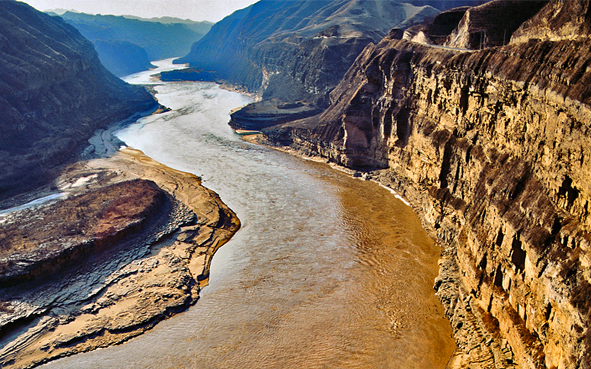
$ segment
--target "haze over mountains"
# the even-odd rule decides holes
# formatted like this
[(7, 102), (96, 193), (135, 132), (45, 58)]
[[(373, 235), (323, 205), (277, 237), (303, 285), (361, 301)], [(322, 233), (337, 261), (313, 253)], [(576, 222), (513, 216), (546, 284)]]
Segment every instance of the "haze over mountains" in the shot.
[(66, 11), (60, 16), (74, 26), (84, 36), (93, 42), (103, 65), (117, 76), (122, 76), (152, 68), (150, 61), (158, 60), (185, 55), (190, 49), (192, 44), (203, 37), (209, 30), (212, 24), (208, 22), (196, 22), (168, 17), (149, 20), (139, 18), (133, 19), (128, 17), (108, 15), (93, 15)]

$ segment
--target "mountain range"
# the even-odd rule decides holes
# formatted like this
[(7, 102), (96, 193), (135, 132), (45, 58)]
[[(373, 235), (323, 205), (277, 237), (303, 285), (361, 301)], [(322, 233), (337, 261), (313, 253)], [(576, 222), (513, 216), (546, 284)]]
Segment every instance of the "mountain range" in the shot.
[(122, 76), (149, 69), (153, 66), (150, 61), (176, 57), (186, 54), (190, 49), (192, 44), (203, 37), (209, 30), (212, 24), (208, 22), (195, 22), (173, 18), (157, 18), (149, 20), (139, 18), (133, 19), (129, 17), (108, 15), (92, 15), (67, 11), (59, 16), (75, 27), (85, 37), (92, 41), (99, 55), (101, 61), (105, 67), (118, 76)]

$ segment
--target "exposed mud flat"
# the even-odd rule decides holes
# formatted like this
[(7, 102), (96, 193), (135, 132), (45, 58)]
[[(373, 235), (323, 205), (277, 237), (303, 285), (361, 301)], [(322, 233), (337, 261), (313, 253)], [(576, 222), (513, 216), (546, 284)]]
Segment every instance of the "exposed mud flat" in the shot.
[(238, 230), (239, 222), (234, 213), (224, 205), (216, 194), (202, 186), (199, 178), (191, 174), (171, 169), (149, 158), (139, 150), (123, 149), (110, 158), (77, 163), (68, 167), (56, 182), (61, 195), (16, 211), (0, 214), (0, 267), (2, 274), (0, 285), (0, 366), (13, 368), (30, 367), (53, 359), (123, 342), (151, 328), (159, 321), (194, 304), (198, 300), (200, 288), (207, 283), (212, 254)]

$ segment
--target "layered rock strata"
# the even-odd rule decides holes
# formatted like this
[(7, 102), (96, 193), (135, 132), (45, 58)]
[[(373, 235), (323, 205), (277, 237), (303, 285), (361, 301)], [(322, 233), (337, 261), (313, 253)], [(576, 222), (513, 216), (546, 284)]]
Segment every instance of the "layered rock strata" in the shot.
[(96, 129), (127, 118), (138, 112), (155, 110), (158, 105), (151, 95), (142, 87), (128, 85), (107, 71), (100, 63), (92, 44), (71, 26), (59, 18), (40, 13), (26, 4), (15, 1), (0, 1), (0, 109), (2, 113), (0, 143), (0, 199), (4, 199), (26, 190), (50, 183), (57, 174), (55, 167), (76, 157)]
[(239, 229), (239, 221), (214, 193), (201, 186), (199, 177), (162, 166), (136, 150), (126, 149), (107, 159), (97, 159), (72, 165), (58, 178), (58, 187), (63, 196), (48, 203), (0, 215), (0, 231), (3, 240), (0, 244), (0, 267), (2, 271), (2, 283), (0, 287), (0, 366), (7, 368), (31, 367), (49, 360), (123, 342), (151, 328), (159, 321), (196, 303), (200, 289), (207, 283), (212, 254)]
[(278, 124), (317, 115), (323, 110), (311, 104), (306, 104), (301, 102), (291, 103), (285, 103), (275, 100), (265, 100), (258, 102), (249, 104), (248, 106), (237, 111), (231, 114), (230, 126), (236, 129), (257, 130)]
[[(346, 166), (369, 170), (369, 175), (406, 196), (423, 219), (425, 226), (443, 247), (440, 275), (434, 285), (453, 327), (458, 348), (449, 364), (449, 368), (589, 368), (591, 364), (591, 267), (591, 219), (589, 215), (591, 156), (591, 82), (589, 40), (583, 33), (577, 37), (525, 38), (528, 33), (535, 34), (548, 25), (556, 23), (581, 30), (588, 26), (588, 2), (574, 2), (583, 15), (562, 23), (558, 20), (573, 2), (553, 2), (514, 33), (518, 36), (508, 46), (472, 51), (427, 46), (387, 37), (375, 46), (367, 47), (331, 95), (331, 106), (322, 115), (263, 130), (274, 143), (295, 146), (301, 153), (320, 155)], [(565, 34), (564, 30), (554, 29), (553, 35)]]

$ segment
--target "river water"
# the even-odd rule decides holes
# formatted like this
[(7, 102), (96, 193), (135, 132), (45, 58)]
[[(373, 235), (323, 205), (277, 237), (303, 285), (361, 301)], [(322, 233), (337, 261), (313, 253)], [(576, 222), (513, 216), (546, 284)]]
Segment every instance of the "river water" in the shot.
[[(189, 310), (160, 323), (151, 331), (122, 345), (74, 356), (47, 364), (47, 368), (432, 368), (444, 368), (454, 348), (450, 328), (432, 288), (440, 250), (426, 234), (412, 210), (387, 190), (374, 183), (353, 178), (324, 164), (308, 161), (243, 141), (227, 125), (230, 111), (249, 102), (248, 96), (225, 90), (212, 83), (176, 82), (156, 85), (157, 99), (173, 111), (142, 119), (116, 134), (125, 142), (168, 166), (202, 176), (204, 185), (214, 190), (235, 211), (242, 222), (242, 228), (213, 258), (209, 285), (202, 290), (200, 300)], [(147, 83), (152, 72), (132, 76), (127, 80), (137, 83)], [(171, 69), (170, 60), (157, 63), (161, 69)]]

